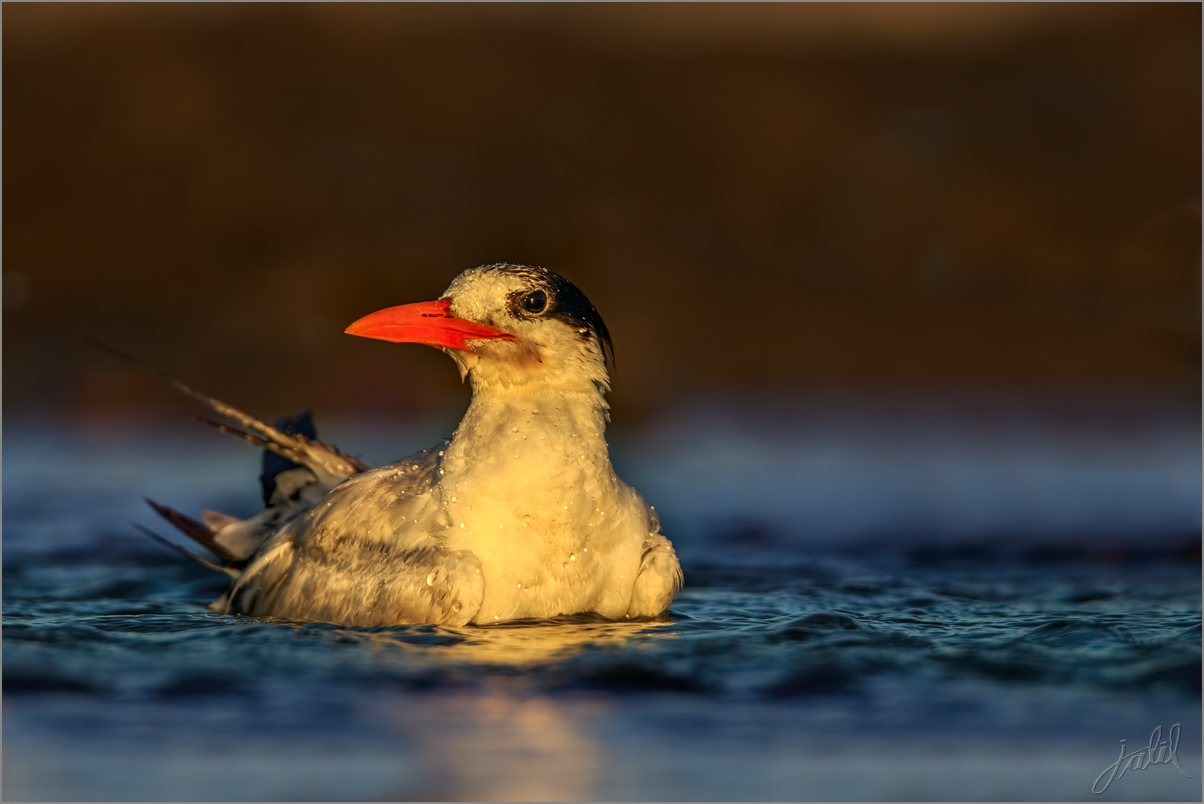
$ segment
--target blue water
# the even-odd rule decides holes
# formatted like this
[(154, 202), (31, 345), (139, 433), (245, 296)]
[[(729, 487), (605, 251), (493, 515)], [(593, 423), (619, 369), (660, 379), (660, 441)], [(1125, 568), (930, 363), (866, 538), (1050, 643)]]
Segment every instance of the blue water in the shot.
[[(1145, 800), (1200, 799), (1200, 683), (1199, 436), (1190, 427), (1066, 433), (1036, 424), (965, 432), (829, 418), (822, 429), (760, 434), (719, 415), (701, 413), (648, 435), (616, 435), (616, 463), (656, 504), (682, 557), (688, 585), (664, 622), (619, 625), (585, 617), (464, 629), (418, 626), (361, 628), (217, 615), (204, 608), (225, 581), (136, 534), (129, 522), (159, 526), (140, 501), (143, 494), (187, 510), (254, 511), (257, 456), (241, 445), (179, 426), (102, 431), (6, 421), (4, 448), (4, 798), (25, 800), (487, 799), (974, 799)], [(1130, 751), (1181, 722), (1179, 755), (1188, 779), (1168, 763), (1129, 772), (1096, 797), (1090, 787), (1127, 740)], [(434, 439), (420, 428), (397, 428), (383, 436), (348, 427), (327, 436), (381, 460)], [(773, 481), (746, 482), (767, 465)]]

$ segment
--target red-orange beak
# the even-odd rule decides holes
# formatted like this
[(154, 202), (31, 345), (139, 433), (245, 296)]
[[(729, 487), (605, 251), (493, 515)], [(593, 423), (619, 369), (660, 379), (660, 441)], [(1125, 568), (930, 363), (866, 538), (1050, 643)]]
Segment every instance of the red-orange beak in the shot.
[(409, 342), (471, 351), (467, 344), (468, 340), (487, 339), (517, 340), (516, 336), (479, 324), (455, 317), (449, 313), (450, 300), (443, 299), (438, 301), (410, 304), (383, 309), (359, 319), (346, 328), (345, 333), (353, 335), (398, 343)]

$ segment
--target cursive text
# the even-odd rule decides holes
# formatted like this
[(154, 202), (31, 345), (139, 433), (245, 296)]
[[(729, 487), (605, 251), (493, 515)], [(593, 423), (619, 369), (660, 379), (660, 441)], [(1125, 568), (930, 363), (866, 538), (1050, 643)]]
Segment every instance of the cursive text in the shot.
[[(1148, 745), (1126, 754), (1126, 740), (1120, 740), (1120, 755), (1117, 761), (1104, 770), (1095, 781), (1092, 787), (1092, 793), (1099, 794), (1105, 792), (1114, 780), (1120, 778), (1129, 770), (1144, 770), (1151, 765), (1162, 764), (1172, 764), (1187, 778), (1193, 778), (1185, 772), (1178, 759), (1177, 752), (1181, 731), (1181, 724), (1177, 723), (1170, 728), (1167, 741), (1162, 739), (1162, 726), (1158, 726), (1151, 735)], [(1107, 781), (1099, 787), (1106, 774)]]

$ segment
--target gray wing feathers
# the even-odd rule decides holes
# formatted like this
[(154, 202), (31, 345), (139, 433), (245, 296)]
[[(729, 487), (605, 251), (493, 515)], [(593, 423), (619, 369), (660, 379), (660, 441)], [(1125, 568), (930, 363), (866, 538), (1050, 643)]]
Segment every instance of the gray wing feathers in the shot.
[(470, 622), (480, 610), (485, 585), (476, 556), (468, 551), (448, 552), (433, 541), (396, 554), (388, 562), (380, 562), (380, 557), (343, 551), (337, 567), (298, 553), (291, 544), (283, 544), (246, 583), (239, 581), (220, 610), (254, 615), (334, 622), (352, 625), (391, 625), (401, 623), (440, 623), (459, 626)]
[(229, 564), (221, 566), (192, 555), (207, 566), (238, 577), (228, 592), (210, 608), (221, 612), (339, 622), (364, 625), (421, 622), (464, 624), (475, 618), (483, 598), (484, 583), (477, 557), (468, 551), (448, 552), (441, 535), (448, 525), (439, 506), (427, 506), (447, 442), (390, 465), (374, 469), (370, 463), (303, 435), (286, 433), (91, 338), (100, 349), (143, 369), (246, 430), (197, 417), (203, 422), (270, 451), (298, 465), (275, 476), (275, 489), (264, 511), (244, 521), (208, 510), (199, 522), (169, 508), (151, 503), (161, 515)]
[(351, 477), (328, 494), (317, 507), (285, 526), (263, 549), (220, 605), (222, 611), (362, 625), (394, 624), (404, 622), (468, 623), (479, 611), (484, 589), (478, 561), (470, 551), (447, 551), (441, 535), (448, 525), (439, 506), (431, 504), (431, 490), (437, 476), (441, 445), (399, 462)]

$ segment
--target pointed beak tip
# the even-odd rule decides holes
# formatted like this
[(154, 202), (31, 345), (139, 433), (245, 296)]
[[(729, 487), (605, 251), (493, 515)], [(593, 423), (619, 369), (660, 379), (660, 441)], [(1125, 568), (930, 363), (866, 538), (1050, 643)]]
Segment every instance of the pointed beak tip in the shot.
[(342, 333), (354, 336), (363, 336), (366, 328), (361, 319), (348, 324)]

